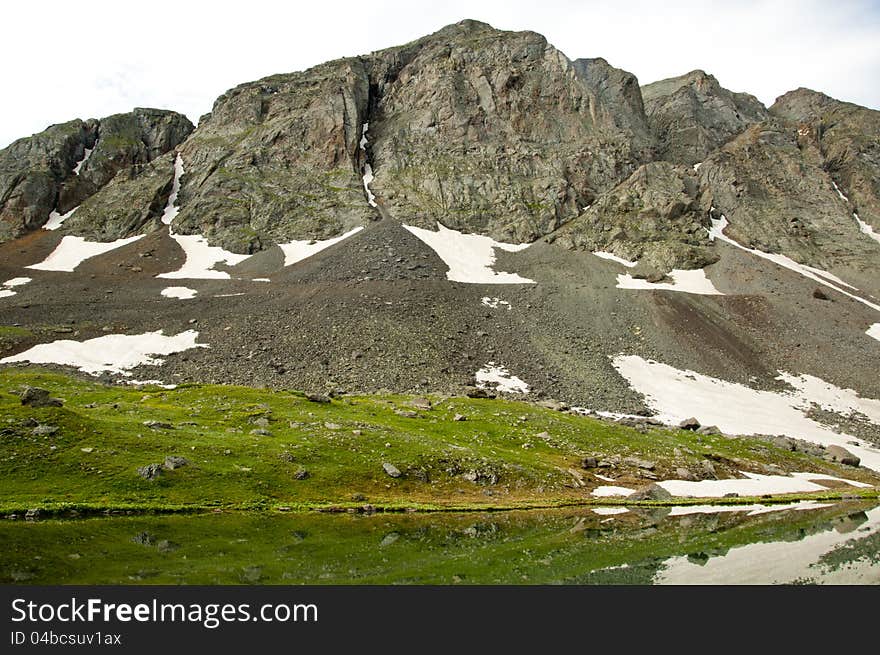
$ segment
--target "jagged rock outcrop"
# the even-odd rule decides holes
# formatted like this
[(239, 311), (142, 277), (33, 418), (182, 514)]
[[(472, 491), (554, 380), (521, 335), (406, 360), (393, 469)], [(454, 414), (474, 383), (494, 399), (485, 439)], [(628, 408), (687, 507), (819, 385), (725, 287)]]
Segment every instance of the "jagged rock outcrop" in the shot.
[(558, 244), (573, 249), (610, 252), (625, 259), (640, 261), (644, 270), (652, 269), (667, 272), (673, 268), (698, 268), (717, 261), (717, 255), (709, 244), (706, 229), (706, 213), (700, 208), (698, 179), (690, 168), (660, 161), (643, 165), (627, 179), (602, 196), (579, 217), (564, 226), (550, 237)]
[(857, 213), (860, 219), (872, 227), (875, 233), (880, 233), (880, 112), (833, 99), (826, 95), (807, 89), (801, 88), (779, 97), (770, 110), (772, 114), (798, 123), (799, 136), (816, 142), (824, 160), (823, 165), (849, 200), (851, 209)]
[(371, 64), (375, 110), (371, 110), (369, 151), (375, 176), (373, 190), (390, 213), (401, 220), (434, 229), (438, 220), (448, 227), (486, 234), (500, 240), (522, 242), (541, 237), (579, 214), (582, 208), (649, 158), (651, 143), (626, 129), (627, 124), (639, 121), (614, 115), (632, 108), (625, 103), (608, 104), (608, 96), (626, 96), (626, 91), (598, 93), (583, 72), (588, 66), (577, 67), (539, 35), (531, 32), (503, 32), (474, 21), (463, 21), (403, 48), (374, 53)]
[(129, 113), (110, 116), (99, 120), (76, 120), (49, 128), (44, 132), (19, 140), (0, 152), (0, 242), (42, 226), (53, 210), (65, 214), (104, 187), (120, 172), (129, 177), (137, 175), (138, 168), (178, 145), (192, 132), (193, 126), (185, 116), (171, 111), (138, 108)]
[(274, 76), (237, 87), (222, 95), (181, 150), (185, 168), (180, 195), (181, 211), (174, 228), (182, 233), (199, 233), (236, 252), (253, 252), (277, 242), (285, 242), (295, 238), (328, 238), (378, 216), (366, 202), (360, 169), (362, 163), (359, 142), (366, 115), (369, 86), (367, 67), (360, 59), (352, 58), (327, 63), (303, 72)]
[(876, 265), (880, 245), (860, 233), (857, 224), (833, 188), (831, 179), (824, 169), (825, 161), (823, 154), (808, 132), (787, 121), (775, 118), (754, 125), (711, 155), (699, 169), (703, 208), (715, 207), (725, 214), (730, 223), (725, 233), (746, 246), (769, 252), (784, 254), (801, 263), (829, 270), (839, 266), (847, 266), (857, 270)]
[(733, 93), (721, 87), (716, 78), (698, 69), (685, 75), (644, 85), (641, 89), (648, 120), (659, 141), (659, 158), (681, 164), (692, 165), (703, 161), (709, 153), (742, 131), (749, 125), (766, 119), (768, 115), (766, 108), (753, 96), (743, 93)]

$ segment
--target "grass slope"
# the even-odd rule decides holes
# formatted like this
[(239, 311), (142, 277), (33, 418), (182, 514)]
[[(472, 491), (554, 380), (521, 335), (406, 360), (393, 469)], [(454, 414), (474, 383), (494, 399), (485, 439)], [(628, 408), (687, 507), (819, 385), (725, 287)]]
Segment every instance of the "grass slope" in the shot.
[[(695, 466), (710, 457), (721, 477), (735, 476), (738, 469), (766, 473), (770, 464), (789, 470), (813, 470), (877, 483), (871, 472), (844, 467), (749, 439), (699, 435), (685, 431), (656, 428), (645, 431), (514, 401), (432, 397), (432, 409), (414, 409), (411, 396), (344, 396), (326, 404), (308, 401), (301, 393), (228, 386), (194, 385), (175, 389), (119, 387), (30, 368), (11, 368), (0, 371), (0, 511), (7, 513), (33, 508), (45, 509), (191, 511), (215, 508), (262, 509), (346, 508), (370, 504), (376, 508), (459, 509), (530, 507), (593, 502), (589, 490), (604, 484), (594, 473), (614, 476), (623, 487), (647, 484), (633, 465), (590, 471), (579, 469), (582, 456), (635, 456), (657, 462), (655, 472), (661, 479), (674, 478), (676, 466)], [(22, 407), (17, 393), (26, 386), (38, 386), (65, 401), (62, 408)], [(138, 476), (137, 467), (164, 462), (166, 456), (184, 456), (190, 463), (150, 481)], [(402, 472), (394, 479), (382, 469), (387, 462)], [(876, 490), (859, 491), (847, 486), (845, 492), (876, 496)], [(173, 427), (154, 429), (144, 424), (153, 420)], [(55, 426), (55, 433), (41, 435), (39, 425)]]

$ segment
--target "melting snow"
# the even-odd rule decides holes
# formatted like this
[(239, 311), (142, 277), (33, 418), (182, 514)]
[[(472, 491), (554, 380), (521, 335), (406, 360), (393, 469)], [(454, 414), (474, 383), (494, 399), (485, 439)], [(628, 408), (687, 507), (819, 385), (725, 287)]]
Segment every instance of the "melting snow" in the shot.
[[(364, 167), (363, 182), (364, 189), (367, 195), (369, 205), (373, 207), (377, 206), (374, 195), (369, 187), (374, 178), (370, 163), (365, 163)], [(359, 143), (360, 149), (366, 152), (366, 147), (368, 143), (367, 134), (369, 127), (369, 123), (367, 122), (362, 125), (362, 136)]]
[(165, 336), (160, 330), (137, 335), (112, 334), (80, 342), (71, 340), (60, 340), (45, 344), (36, 345), (28, 350), (13, 356), (0, 359), (0, 363), (30, 362), (35, 363), (49, 363), (73, 366), (93, 376), (105, 371), (129, 375), (128, 370), (140, 365), (161, 365), (164, 361), (153, 356), (171, 354), (194, 348), (204, 348), (209, 346), (196, 343), (198, 331), (190, 330), (171, 336)]
[(57, 210), (53, 210), (50, 214), (47, 222), (43, 225), (43, 229), (50, 230), (56, 230), (78, 209), (78, 205), (63, 215), (59, 214)]
[(4, 282), (2, 286), (7, 287), (11, 287), (22, 286), (32, 281), (32, 278), (26, 277), (16, 277)]
[(880, 323), (874, 323), (866, 332), (867, 335), (871, 337), (880, 341)]
[(528, 394), (530, 389), (529, 385), (519, 378), (510, 374), (508, 370), (503, 366), (497, 365), (493, 362), (489, 362), (488, 364), (475, 373), (476, 382), (478, 387), (485, 388), (493, 387), (502, 392)]
[(278, 244), (284, 254), (285, 259), (284, 266), (289, 266), (305, 259), (363, 230), (363, 226), (359, 226), (337, 237), (321, 241), (308, 240), (292, 241), (286, 244)]
[(181, 299), (191, 299), (195, 297), (198, 291), (187, 287), (173, 286), (165, 288), (161, 292), (162, 297)]
[(668, 559), (652, 581), (657, 584), (760, 584), (789, 583), (801, 580), (809, 571), (817, 571), (818, 582), (847, 583), (880, 582), (876, 566), (856, 566), (859, 562), (831, 571), (823, 572), (820, 558), (854, 538), (865, 539), (876, 533), (880, 527), (880, 508), (875, 508), (866, 512), (867, 520), (859, 526), (859, 533), (857, 537), (851, 532), (831, 529), (807, 536), (800, 540), (749, 544), (731, 549), (723, 555), (710, 557), (708, 561), (697, 563), (689, 561), (686, 556), (678, 556)]
[(176, 205), (180, 187), (180, 180), (184, 172), (184, 168), (182, 156), (178, 153), (176, 156), (174, 166), (174, 174), (171, 191), (161, 219), (162, 224), (170, 225), (179, 212), (179, 208)]
[[(734, 479), (693, 481), (677, 480), (666, 480), (655, 483), (676, 497), (721, 498), (730, 493), (736, 493), (742, 496), (760, 496), (766, 494), (776, 494), (824, 491), (829, 488), (811, 481), (813, 480), (831, 480), (844, 482), (855, 487), (872, 487), (864, 483), (826, 475), (806, 472), (792, 473), (791, 477), (779, 475), (764, 475), (755, 473), (739, 472), (746, 478)], [(627, 497), (636, 490), (617, 486), (599, 486), (591, 494), (596, 497), (621, 496)]]
[(627, 260), (617, 256), (611, 253), (602, 251), (593, 251), (592, 255), (593, 254), (598, 257), (616, 262), (630, 268), (637, 266), (637, 262)]
[(42, 262), (25, 267), (32, 269), (39, 270), (71, 272), (84, 261), (93, 257), (103, 254), (141, 239), (143, 234), (106, 243), (88, 241), (81, 237), (69, 235), (64, 237), (54, 251)]
[(491, 308), (496, 309), (502, 306), (509, 310), (511, 309), (511, 305), (508, 301), (500, 299), (496, 297), (483, 297), (481, 300), (481, 304)]
[(875, 310), (880, 311), (880, 306), (847, 291), (834, 284), (831, 280), (841, 284), (839, 279), (826, 272), (816, 273), (820, 270), (805, 266), (781, 254), (767, 253), (756, 249), (752, 249), (742, 245), (728, 236), (724, 235), (723, 231), (729, 224), (726, 218), (722, 215), (721, 219), (711, 219), (712, 226), (708, 231), (710, 240), (718, 239), (738, 248), (770, 261), (841, 293)]
[(186, 260), (181, 268), (171, 272), (161, 274), (155, 277), (167, 279), (231, 279), (229, 273), (212, 269), (217, 264), (223, 262), (231, 266), (235, 265), (247, 259), (250, 255), (242, 255), (229, 252), (218, 246), (210, 246), (206, 238), (200, 235), (187, 235), (171, 234), (170, 236), (178, 243), (185, 252)]
[(464, 234), (459, 231), (447, 228), (438, 222), (438, 231), (433, 231), (406, 225), (402, 226), (433, 249), (449, 268), (447, 280), (468, 283), (501, 284), (532, 284), (534, 281), (512, 273), (494, 271), (495, 255), (494, 249), (498, 248), (510, 252), (516, 252), (527, 248), (530, 244), (509, 244), (495, 241), (489, 237), (475, 234)]
[(814, 402), (829, 410), (845, 413), (858, 412), (880, 426), (880, 401), (861, 397), (853, 390), (841, 389), (812, 376), (781, 373), (780, 378), (793, 386), (795, 390), (784, 392), (759, 391), (740, 384), (728, 382), (690, 371), (684, 371), (658, 362), (645, 360), (637, 356), (617, 356), (612, 364), (637, 392), (642, 393), (648, 406), (657, 413), (656, 419), (673, 425), (688, 417), (695, 416), (705, 425), (713, 424), (726, 434), (754, 434), (787, 435), (815, 442), (824, 446), (839, 445), (860, 457), (862, 465), (880, 472), (880, 449), (847, 434), (840, 434), (805, 415)]
[(673, 281), (672, 283), (653, 283), (643, 279), (634, 278), (629, 274), (617, 274), (617, 288), (626, 289), (653, 290), (664, 290), (682, 292), (703, 295), (724, 295), (715, 288), (711, 281), (707, 278), (704, 269), (689, 270), (673, 269), (669, 274)]
[[(77, 162), (73, 170), (74, 175), (79, 175), (82, 167), (89, 158), (94, 150), (94, 146), (92, 149), (86, 148), (84, 150), (84, 158)], [(97, 145), (97, 141), (95, 145)]]
[[(874, 232), (873, 227), (861, 220), (858, 214), (853, 211), (852, 215), (859, 227), (860, 231), (876, 241), (880, 244), (880, 234)], [(832, 184), (839, 197), (849, 206), (849, 200), (841, 191), (835, 182), (832, 179)]]

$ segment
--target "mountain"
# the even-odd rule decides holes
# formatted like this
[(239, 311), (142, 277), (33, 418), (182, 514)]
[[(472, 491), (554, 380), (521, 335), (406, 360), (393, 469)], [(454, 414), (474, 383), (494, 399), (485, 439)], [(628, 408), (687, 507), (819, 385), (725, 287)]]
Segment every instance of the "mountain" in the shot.
[[(637, 78), (600, 58), (570, 59), (534, 32), (504, 32), (475, 21), (463, 21), (408, 44), (239, 85), (220, 96), (195, 128), (179, 113), (151, 110), (59, 125), (0, 150), (0, 302), (11, 337), (0, 341), (0, 359), (82, 366), (80, 350), (125, 354), (125, 366), (94, 360), (85, 368), (110, 381), (216, 382), (333, 392), (504, 393), (598, 410), (660, 417), (670, 423), (691, 416), (729, 432), (785, 434), (858, 449), (867, 462), (880, 442), (877, 365), (880, 348), (880, 113), (803, 89), (784, 94), (769, 110), (751, 95), (729, 91), (703, 70), (640, 87)], [(62, 339), (79, 343), (61, 357), (50, 344)]]

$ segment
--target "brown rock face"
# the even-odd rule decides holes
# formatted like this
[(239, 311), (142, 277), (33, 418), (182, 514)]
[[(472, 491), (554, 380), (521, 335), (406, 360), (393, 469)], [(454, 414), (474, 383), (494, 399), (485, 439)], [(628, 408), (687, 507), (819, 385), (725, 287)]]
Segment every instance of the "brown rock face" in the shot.
[(645, 86), (641, 89), (649, 122), (659, 141), (659, 158), (689, 166), (703, 161), (709, 153), (745, 129), (748, 125), (765, 119), (768, 115), (766, 108), (755, 98), (748, 94), (731, 92), (721, 86), (715, 78), (699, 69), (685, 75), (656, 82)]

